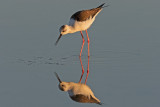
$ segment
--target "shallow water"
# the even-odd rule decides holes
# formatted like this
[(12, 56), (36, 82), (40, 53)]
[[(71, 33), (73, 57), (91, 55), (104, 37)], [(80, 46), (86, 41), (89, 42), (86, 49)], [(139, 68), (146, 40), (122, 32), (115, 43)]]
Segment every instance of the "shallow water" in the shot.
[[(62, 24), (66, 24), (73, 13), (79, 10), (95, 7), (106, 1), (93, 1), (92, 2), (84, 0), (79, 1), (71, 0), (67, 1), (57, 0), (49, 0), (45, 1), (31, 0), (28, 1), (24, 0), (18, 1), (20, 0), (2, 0), (0, 3), (0, 78), (0, 107), (9, 107), (13, 106), (20, 107), (24, 106), (29, 107), (60, 106), (80, 106), (98, 106), (94, 104), (82, 104), (74, 102), (69, 98), (67, 93), (61, 92), (58, 88), (58, 82), (54, 76), (54, 72), (57, 72), (63, 81), (71, 81), (78, 82), (81, 75), (81, 67), (78, 55), (81, 47), (81, 37), (79, 32), (74, 34), (69, 34), (61, 38), (61, 39), (56, 47), (54, 44), (59, 34), (59, 28)], [(136, 0), (132, 1), (124, 0), (117, 0), (113, 1), (107, 1), (111, 5), (106, 8), (97, 16), (96, 20), (92, 26), (88, 31), (91, 43), (90, 44), (90, 50), (91, 54), (90, 59), (90, 72), (87, 83), (91, 87), (95, 94), (95, 96), (103, 102), (105, 106), (112, 107), (156, 107), (160, 106), (159, 100), (160, 98), (160, 81), (160, 48), (160, 29), (160, 13), (159, 0)], [(84, 77), (82, 81), (84, 82), (87, 68), (87, 43), (86, 41), (82, 55), (82, 60), (85, 71)]]

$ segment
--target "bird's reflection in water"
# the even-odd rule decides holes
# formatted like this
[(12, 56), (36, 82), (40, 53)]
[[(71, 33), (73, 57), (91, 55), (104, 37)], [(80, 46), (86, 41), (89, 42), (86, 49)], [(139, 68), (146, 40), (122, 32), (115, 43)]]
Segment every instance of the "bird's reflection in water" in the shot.
[(79, 82), (79, 83), (70, 82), (66, 82), (62, 81), (61, 80), (57, 74), (56, 72), (55, 74), (59, 82), (59, 89), (62, 91), (67, 91), (71, 99), (77, 102), (82, 103), (95, 103), (101, 105), (101, 104), (100, 100), (95, 97), (94, 94), (88, 85), (84, 84)]

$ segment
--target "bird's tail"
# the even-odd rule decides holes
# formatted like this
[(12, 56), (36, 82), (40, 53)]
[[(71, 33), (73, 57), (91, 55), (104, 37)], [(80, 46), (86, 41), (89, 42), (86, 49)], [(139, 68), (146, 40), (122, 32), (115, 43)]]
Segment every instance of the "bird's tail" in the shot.
[(108, 5), (104, 6), (105, 3), (102, 4), (96, 8), (102, 8), (110, 6)]

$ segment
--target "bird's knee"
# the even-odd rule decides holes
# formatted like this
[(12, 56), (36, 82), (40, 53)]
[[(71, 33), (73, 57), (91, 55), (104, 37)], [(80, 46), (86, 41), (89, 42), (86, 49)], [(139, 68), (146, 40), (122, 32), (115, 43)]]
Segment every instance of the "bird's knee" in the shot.
[(90, 40), (88, 38), (87, 42), (90, 43)]
[(84, 38), (83, 40), (83, 44), (85, 42)]

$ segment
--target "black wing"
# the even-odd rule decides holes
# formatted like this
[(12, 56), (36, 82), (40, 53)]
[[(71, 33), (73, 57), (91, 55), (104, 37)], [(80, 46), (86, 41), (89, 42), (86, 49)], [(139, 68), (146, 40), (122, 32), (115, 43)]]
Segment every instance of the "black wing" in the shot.
[(78, 95), (70, 96), (71, 99), (77, 102), (84, 103), (93, 103), (100, 104), (100, 105), (102, 104), (91, 96), (90, 95), (90, 99), (87, 97), (81, 94), (76, 94)]
[(92, 9), (79, 11), (75, 13), (70, 17), (73, 19), (79, 21), (85, 21), (91, 17), (93, 18), (98, 12), (102, 10), (103, 6), (105, 3), (103, 3), (103, 4), (99, 6), (96, 8), (94, 8)]

